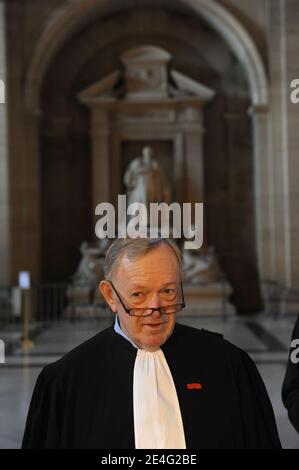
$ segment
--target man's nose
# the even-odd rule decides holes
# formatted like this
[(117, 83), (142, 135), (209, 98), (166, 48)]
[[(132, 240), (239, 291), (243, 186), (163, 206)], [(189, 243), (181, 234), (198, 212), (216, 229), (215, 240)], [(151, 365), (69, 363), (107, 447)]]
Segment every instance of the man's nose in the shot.
[(156, 308), (160, 307), (161, 303), (161, 300), (158, 293), (153, 293), (148, 300), (148, 307), (155, 308), (156, 306)]
[(161, 317), (161, 315), (164, 315), (158, 310), (154, 310), (151, 315), (151, 316), (153, 319), (157, 318), (157, 319)]
[[(149, 307), (154, 308), (159, 308), (161, 305), (161, 300), (158, 293), (156, 293), (152, 295), (149, 300)], [(159, 317), (161, 314), (159, 310), (154, 310), (152, 314), (153, 317)]]

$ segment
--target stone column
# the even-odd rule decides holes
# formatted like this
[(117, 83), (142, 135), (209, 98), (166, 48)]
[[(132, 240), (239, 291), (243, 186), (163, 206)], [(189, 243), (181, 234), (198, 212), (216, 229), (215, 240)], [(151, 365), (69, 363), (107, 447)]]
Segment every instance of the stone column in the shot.
[(92, 212), (94, 215), (95, 207), (102, 202), (110, 202), (110, 167), (109, 163), (110, 135), (109, 122), (106, 110), (102, 108), (94, 107), (96, 108), (92, 108), (92, 127), (91, 131), (92, 143)]
[(24, 22), (24, 2), (13, 2), (6, 2), (7, 42), (6, 48), (7, 52), (7, 103), (9, 110), (7, 117), (9, 132), (7, 136), (9, 152), (9, 214), (10, 266), (10, 283), (16, 283), (19, 270), (29, 270), (33, 281), (38, 281), (39, 271), (39, 149), (38, 135), (39, 117), (37, 110), (33, 109), (29, 111), (24, 109), (24, 39), (21, 33)]
[(9, 223), (8, 172), (8, 152), (7, 129), (7, 115), (6, 92), (6, 52), (5, 15), (5, 3), (0, 2), (0, 89), (0, 171), (0, 247), (0, 257), (1, 261), (0, 266), (0, 284), (10, 284), (10, 255), (9, 232)]
[(185, 176), (184, 145), (184, 132), (180, 129), (175, 133), (173, 153), (174, 151), (174, 171), (175, 193), (175, 201), (181, 203), (181, 204), (185, 202)]
[[(275, 224), (275, 230), (273, 236), (275, 240), (275, 246), (273, 252), (276, 270), (274, 279), (285, 286), (293, 286), (298, 287), (299, 277), (294, 277), (295, 269), (292, 273), (292, 266), (298, 265), (298, 235), (292, 239), (292, 230), (298, 226), (298, 203), (293, 205), (298, 187), (297, 151), (299, 138), (298, 129), (298, 105), (291, 104), (290, 97), (290, 80), (298, 77), (299, 73), (296, 48), (298, 43), (297, 23), (298, 19), (298, 3), (291, 0), (267, 0), (268, 29), (267, 27), (269, 50), (269, 71), (271, 87), (270, 92), (271, 113), (270, 118), (270, 140), (274, 172), (273, 197)], [(292, 208), (294, 216), (292, 225)], [(292, 160), (295, 165), (290, 164)]]
[(284, 140), (285, 144), (284, 166), (285, 170), (285, 179), (287, 187), (288, 197), (284, 208), (290, 212), (287, 221), (289, 232), (289, 283), (290, 287), (299, 288), (299, 222), (298, 218), (299, 206), (299, 187), (298, 183), (299, 167), (298, 157), (299, 139), (299, 103), (295, 104), (291, 102), (290, 97), (291, 90), (290, 86), (291, 80), (299, 78), (298, 50), (299, 46), (299, 34), (298, 27), (299, 15), (298, 2), (294, 0), (283, 1), (281, 8), (281, 16), (284, 23), (284, 27), (282, 27), (282, 51), (284, 62), (284, 78), (283, 82), (284, 102), (284, 111), (286, 115), (284, 120), (285, 136)]
[(36, 281), (40, 281), (40, 268), (41, 261), (40, 257), (41, 253), (40, 242), (40, 200), (41, 196), (40, 185), (40, 143), (38, 138), (40, 123), (40, 115), (38, 111), (32, 112), (28, 111), (24, 111), (23, 115), (24, 129), (24, 140), (23, 155), (26, 160), (26, 172), (24, 175), (25, 184), (24, 182), (24, 209), (26, 206), (26, 216), (23, 221), (24, 227), (24, 233), (20, 236), (22, 241), (22, 249), (20, 254), (20, 258), (16, 258), (15, 263), (15, 269), (19, 270), (22, 266), (31, 273), (32, 280)]
[(274, 242), (275, 231), (274, 218), (273, 195), (274, 185), (273, 176), (273, 156), (269, 144), (269, 111), (267, 107), (261, 106), (255, 106), (250, 109), (250, 113), (252, 117), (253, 127), (254, 149), (254, 173), (255, 195), (256, 234), (258, 262), (260, 280), (263, 281), (275, 278), (275, 247)]
[(185, 194), (186, 202), (203, 202), (204, 197), (203, 150), (203, 136), (204, 130), (202, 126), (202, 109), (195, 107), (188, 107), (180, 114), (180, 120), (183, 124), (184, 134), (184, 141), (185, 163), (187, 187), (185, 189)]
[(225, 219), (226, 241), (224, 246), (230, 261), (230, 281), (237, 286), (234, 292), (234, 299), (243, 311), (251, 312), (260, 310), (262, 306), (261, 301), (261, 292), (259, 280), (260, 276), (258, 264), (257, 233), (256, 226), (257, 222), (256, 211), (260, 209), (258, 199), (254, 200), (255, 192), (253, 150), (246, 139), (251, 138), (251, 123), (247, 113), (247, 104), (235, 99), (234, 104), (230, 103), (228, 111), (224, 113), (223, 118), (225, 123), (227, 148), (225, 158), (222, 164), (227, 166), (227, 188), (228, 206), (223, 208), (226, 214)]

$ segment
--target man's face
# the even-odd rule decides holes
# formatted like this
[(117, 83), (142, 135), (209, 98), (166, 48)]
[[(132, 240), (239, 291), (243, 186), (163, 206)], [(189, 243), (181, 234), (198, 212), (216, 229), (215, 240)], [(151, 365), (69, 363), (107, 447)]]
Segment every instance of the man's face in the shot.
[[(113, 283), (127, 308), (158, 307), (162, 305), (171, 305), (181, 302), (180, 278), (179, 265), (178, 261), (174, 252), (166, 243), (162, 243), (144, 256), (130, 260), (125, 254), (122, 258), (116, 271)], [(167, 315), (155, 310), (150, 316), (142, 317), (131, 316), (126, 313), (115, 293), (114, 292), (115, 305), (120, 321), (121, 328), (127, 335), (138, 347), (151, 351), (157, 350), (169, 337), (172, 334), (176, 318), (175, 314)]]

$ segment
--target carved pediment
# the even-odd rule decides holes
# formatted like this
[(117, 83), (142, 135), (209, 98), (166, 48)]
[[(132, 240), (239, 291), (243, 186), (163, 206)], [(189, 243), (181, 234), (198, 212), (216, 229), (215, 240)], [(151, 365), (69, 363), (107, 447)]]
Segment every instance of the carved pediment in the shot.
[(193, 98), (204, 103), (212, 99), (215, 93), (213, 90), (178, 71), (170, 68), (171, 55), (163, 49), (152, 46), (144, 46), (131, 49), (125, 52), (120, 59), (123, 67), (90, 86), (78, 94), (78, 97), (80, 101), (89, 106), (96, 103), (123, 100), (130, 102), (169, 101), (177, 99), (187, 98), (189, 100)]

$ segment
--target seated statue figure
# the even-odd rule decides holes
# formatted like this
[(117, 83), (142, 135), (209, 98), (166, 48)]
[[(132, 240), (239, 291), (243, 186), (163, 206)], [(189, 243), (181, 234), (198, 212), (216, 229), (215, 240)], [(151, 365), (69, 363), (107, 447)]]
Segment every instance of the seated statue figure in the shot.
[(66, 310), (66, 314), (74, 316), (81, 315), (86, 316), (90, 310), (86, 309), (96, 304), (101, 304), (102, 300), (99, 294), (98, 285), (99, 281), (103, 276), (103, 267), (105, 256), (110, 240), (106, 238), (107, 239), (100, 239), (94, 243), (88, 243), (87, 241), (83, 241), (80, 246), (81, 258), (76, 271), (71, 277), (71, 283), (67, 289), (67, 297), (69, 300), (69, 305)]
[[(103, 243), (99, 243), (99, 246), (92, 247), (94, 246), (89, 245), (87, 241), (83, 241), (80, 246), (80, 251), (82, 256), (77, 269), (75, 273), (72, 277), (73, 284), (78, 285), (88, 285), (92, 286), (96, 285), (101, 277), (102, 273), (102, 261), (104, 254), (104, 250), (105, 248)], [(101, 239), (100, 242), (104, 242)]]
[(184, 282), (194, 285), (200, 285), (219, 282), (223, 279), (223, 274), (221, 271), (214, 248), (215, 247), (211, 246), (207, 248), (202, 248), (198, 250), (183, 250), (183, 262)]
[(94, 259), (94, 254), (90, 253), (88, 246), (88, 241), (83, 241), (80, 246), (81, 259), (78, 266), (76, 271), (72, 277), (73, 283), (77, 285), (82, 284), (87, 284), (95, 282), (95, 276), (93, 271)]

